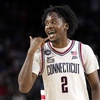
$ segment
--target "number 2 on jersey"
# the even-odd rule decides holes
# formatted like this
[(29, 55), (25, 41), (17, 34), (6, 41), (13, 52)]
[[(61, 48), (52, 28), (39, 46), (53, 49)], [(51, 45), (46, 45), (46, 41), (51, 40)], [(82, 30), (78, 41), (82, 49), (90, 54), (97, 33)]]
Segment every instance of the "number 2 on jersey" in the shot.
[(68, 77), (64, 76), (62, 77), (61, 78), (61, 83), (62, 83), (61, 85), (62, 89), (62, 93), (68, 93), (68, 89), (67, 85), (68, 83), (67, 78)]

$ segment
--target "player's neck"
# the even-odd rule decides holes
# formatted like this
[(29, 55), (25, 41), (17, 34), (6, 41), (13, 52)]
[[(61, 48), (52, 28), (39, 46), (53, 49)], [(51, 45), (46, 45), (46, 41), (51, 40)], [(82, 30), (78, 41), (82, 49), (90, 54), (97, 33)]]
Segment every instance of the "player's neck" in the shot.
[(53, 43), (52, 44), (53, 47), (58, 48), (63, 48), (67, 46), (69, 43), (70, 41), (67, 37), (67, 39), (59, 42)]

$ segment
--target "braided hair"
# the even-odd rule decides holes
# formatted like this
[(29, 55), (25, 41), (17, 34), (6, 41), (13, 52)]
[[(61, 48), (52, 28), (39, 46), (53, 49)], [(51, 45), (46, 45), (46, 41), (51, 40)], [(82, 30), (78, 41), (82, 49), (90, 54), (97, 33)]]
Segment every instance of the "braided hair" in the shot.
[(47, 16), (48, 13), (52, 12), (56, 12), (60, 18), (61, 16), (65, 21), (65, 22), (69, 24), (69, 28), (67, 33), (69, 34), (67, 34), (68, 38), (72, 36), (75, 31), (77, 30), (78, 26), (78, 22), (75, 14), (72, 10), (68, 5), (56, 6), (51, 6), (50, 4), (50, 7), (44, 10), (44, 13), (41, 18), (42, 20), (42, 25), (45, 26), (45, 20)]

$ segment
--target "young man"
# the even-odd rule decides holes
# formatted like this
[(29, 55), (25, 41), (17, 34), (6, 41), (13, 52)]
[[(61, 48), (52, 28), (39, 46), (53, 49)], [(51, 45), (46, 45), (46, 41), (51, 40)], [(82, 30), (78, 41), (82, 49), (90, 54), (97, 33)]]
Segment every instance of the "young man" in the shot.
[[(66, 5), (61, 5), (63, 6), (52, 6), (44, 11), (44, 13), (42, 17), (42, 22), (45, 28), (45, 31), (48, 37), (44, 39), (44, 38), (39, 37), (35, 38), (30, 37), (30, 46), (24, 63), (18, 77), (19, 90), (23, 93), (25, 93), (29, 92), (33, 85), (36, 79), (39, 74), (42, 74), (43, 80), (46, 96), (46, 100), (89, 100), (87, 89), (85, 76), (87, 76), (87, 78), (90, 84), (92, 93), (92, 100), (100, 100), (100, 85), (99, 78), (97, 72), (99, 68), (98, 62), (91, 47), (78, 41), (69, 39), (72, 34), (74, 33), (78, 26), (76, 17), (74, 13), (70, 8), (70, 7)], [(49, 38), (49, 42), (45, 42), (48, 40)]]

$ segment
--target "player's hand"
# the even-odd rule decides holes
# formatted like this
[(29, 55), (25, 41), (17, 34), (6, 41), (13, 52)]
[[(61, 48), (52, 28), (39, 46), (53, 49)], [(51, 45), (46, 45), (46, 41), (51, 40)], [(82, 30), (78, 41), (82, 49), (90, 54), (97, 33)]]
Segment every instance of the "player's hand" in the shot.
[(30, 36), (30, 48), (29, 49), (34, 52), (40, 48), (40, 47), (44, 45), (44, 44), (49, 38), (50, 37), (44, 38), (39, 37), (33, 38)]

